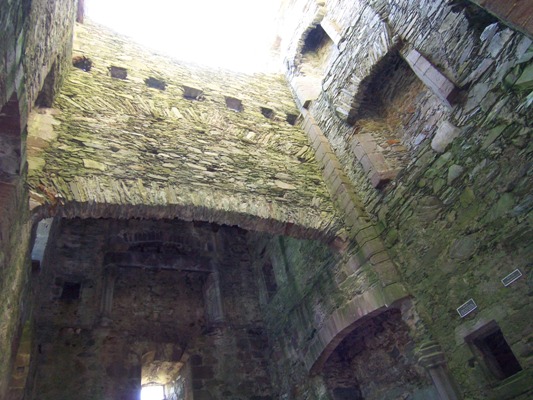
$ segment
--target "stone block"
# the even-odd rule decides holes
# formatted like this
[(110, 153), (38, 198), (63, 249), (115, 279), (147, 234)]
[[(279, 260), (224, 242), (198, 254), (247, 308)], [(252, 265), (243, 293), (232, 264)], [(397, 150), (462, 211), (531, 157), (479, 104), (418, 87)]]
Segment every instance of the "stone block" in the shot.
[(443, 121), (440, 125), (435, 135), (432, 140), (431, 145), (432, 149), (439, 153), (443, 153), (448, 145), (457, 137), (458, 137), (461, 131), (460, 129), (456, 127), (448, 121)]
[(445, 104), (450, 107), (454, 104), (456, 99), (458, 90), (453, 83), (438, 70), (416, 50), (412, 49), (405, 58), (419, 79), (430, 88), (435, 95)]

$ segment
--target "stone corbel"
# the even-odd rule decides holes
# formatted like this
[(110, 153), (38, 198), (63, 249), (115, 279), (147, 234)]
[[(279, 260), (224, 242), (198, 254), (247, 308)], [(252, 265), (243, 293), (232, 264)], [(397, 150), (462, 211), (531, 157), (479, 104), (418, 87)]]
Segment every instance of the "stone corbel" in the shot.
[(442, 400), (458, 400), (461, 398), (458, 395), (446, 366), (446, 362), (444, 354), (440, 345), (432, 340), (422, 345), (418, 352), (419, 364), (427, 370), (439, 395)]

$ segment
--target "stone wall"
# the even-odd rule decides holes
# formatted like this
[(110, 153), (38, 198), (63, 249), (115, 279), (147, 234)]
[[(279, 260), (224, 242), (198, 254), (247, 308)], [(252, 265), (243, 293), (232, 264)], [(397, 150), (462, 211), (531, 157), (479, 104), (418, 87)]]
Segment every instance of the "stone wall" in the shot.
[[(0, 119), (0, 300), (0, 352), (2, 356), (0, 362), (0, 397), (3, 398), (8, 386), (13, 358), (16, 353), (24, 321), (28, 317), (30, 308), (28, 298), (30, 225), (27, 204), (28, 192), (24, 183), (27, 171), (25, 149), (26, 125), (28, 114), (42, 89), (46, 79), (49, 88), (48, 95), (53, 95), (53, 89), (59, 86), (65, 66), (69, 64), (75, 3), (71, 0), (53, 1), (40, 0), (36, 1), (6, 1), (2, 3), (0, 17), (2, 32), (0, 43), (0, 107), (2, 115)], [(52, 10), (55, 18), (50, 18)]]
[[(275, 398), (289, 399), (308, 398), (328, 398), (328, 388), (319, 369), (315, 364), (325, 362), (333, 348), (323, 348), (331, 343), (328, 339), (323, 340), (325, 331), (336, 335), (346, 328), (344, 335), (353, 329), (348, 325), (359, 324), (363, 325), (406, 294), (400, 290), (393, 295), (392, 285), (384, 289), (378, 277), (370, 264), (358, 265), (353, 256), (357, 246), (340, 251), (315, 241), (309, 241), (249, 233), (249, 244), (256, 278), (259, 283), (259, 292), (269, 343), (269, 357)], [(393, 388), (395, 383), (391, 381), (386, 384), (380, 384), (380, 390), (386, 391)], [(410, 347), (414, 348), (413, 330), (412, 326), (407, 334)], [(331, 319), (337, 310), (343, 310), (343, 314)], [(312, 370), (317, 369), (319, 376), (313, 377)], [(403, 348), (400, 353), (406, 355)], [(379, 299), (386, 299), (382, 304)]]
[[(34, 206), (46, 204), (49, 212), (58, 212), (68, 216), (98, 214), (112, 216), (179, 217), (186, 219), (217, 221), (254, 229), (275, 231), (300, 236), (330, 238), (341, 228), (306, 138), (300, 128), (292, 125), (298, 113), (282, 75), (247, 75), (189, 65), (153, 54), (99, 27), (80, 24), (76, 35), (75, 54), (76, 60), (91, 59), (91, 69), (73, 68), (55, 103), (51, 123), (36, 124), (30, 135), (37, 148), (29, 158), (31, 194)], [(115, 72), (125, 74), (124, 79), (111, 77)], [(57, 140), (49, 137), (50, 125)], [(120, 208), (114, 216), (112, 209)]]
[[(270, 395), (271, 390), (265, 354), (267, 344), (257, 298), (257, 288), (251, 269), (244, 231), (234, 228), (174, 221), (131, 221), (76, 219), (61, 221), (53, 238), (48, 261), (42, 267), (39, 278), (39, 299), (34, 346), (36, 350), (36, 373), (31, 398), (39, 399), (58, 398), (138, 398), (142, 380), (147, 383), (154, 379), (161, 384), (169, 384), (165, 377), (173, 377), (171, 368), (183, 369), (195, 399), (224, 398), (246, 399)], [(215, 320), (209, 314), (211, 298), (207, 293), (206, 283), (212, 273), (217, 273), (222, 314)], [(160, 368), (145, 377), (145, 366), (156, 363)], [(118, 261), (123, 254), (135, 255), (124, 263)], [(168, 266), (166, 259), (185, 261)], [(111, 298), (107, 297), (110, 276), (112, 280)], [(148, 264), (141, 265), (138, 260), (147, 260)]]
[[(531, 39), (499, 22), (494, 24), (490, 19), (474, 18), (462, 8), (435, 1), (377, 1), (327, 1), (325, 20), (334, 21), (340, 29), (339, 53), (325, 74), (320, 95), (310, 106), (310, 112), (327, 138), (342, 167), (387, 244), (430, 335), (439, 341), (444, 348), (450, 369), (466, 398), (527, 398), (531, 391), (531, 370), (530, 325), (518, 322), (531, 313), (531, 228), (531, 124), (532, 54)], [(354, 129), (351, 111), (359, 109), (366, 78), (374, 76), (376, 66), (394, 51), (398, 51), (424, 85), (426, 95), (417, 97), (408, 125), (421, 139), (410, 153), (408, 162), (390, 182), (378, 186), (372, 179), (372, 171), (354, 149), (354, 140), (361, 142), (361, 133)], [(503, 381), (488, 373), (485, 362), (465, 338), (491, 321), (495, 320), (524, 370)], [(463, 320), (455, 310), (471, 297), (479, 308)], [(500, 280), (517, 268), (525, 275), (508, 288)], [(294, 36), (289, 41), (299, 41), (302, 37)]]

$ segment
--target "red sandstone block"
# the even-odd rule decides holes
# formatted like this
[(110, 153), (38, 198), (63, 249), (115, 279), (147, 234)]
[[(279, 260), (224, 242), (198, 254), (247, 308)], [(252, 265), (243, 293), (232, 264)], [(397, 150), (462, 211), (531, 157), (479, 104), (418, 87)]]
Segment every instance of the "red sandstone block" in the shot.
[(373, 168), (372, 164), (367, 154), (366, 154), (359, 160), (363, 169), (366, 173), (369, 173), (370, 171), (374, 171)]
[(325, 181), (332, 179), (332, 176), (336, 175), (339, 172), (335, 171), (339, 168), (337, 167), (338, 163), (335, 158), (329, 158), (325, 163), (323, 174), (323, 177)]
[(388, 171), (390, 169), (383, 154), (374, 152), (375, 153), (368, 154), (368, 156), (369, 160), (372, 165), (373, 170), (381, 173), (382, 172)]
[(359, 245), (362, 246), (367, 242), (378, 237), (376, 229), (372, 225), (366, 227), (359, 231), (356, 235), (356, 240)]
[[(369, 240), (362, 245), (363, 254), (364, 254), (367, 259), (369, 259), (373, 256), (379, 253), (386, 251), (385, 247), (382, 241), (379, 237), (375, 237), (375, 238)], [(377, 231), (376, 234), (377, 236)]]
[(386, 286), (400, 281), (400, 277), (396, 268), (396, 267), (390, 259), (388, 260), (373, 266), (373, 269), (378, 275), (382, 284)]
[(367, 154), (365, 150), (360, 144), (358, 141), (354, 140), (352, 146), (352, 150), (358, 161), (359, 160), (360, 161), (362, 157), (366, 155)]
[(376, 143), (372, 135), (370, 134), (359, 134), (358, 133), (357, 138), (361, 146), (362, 146), (366, 153), (371, 153), (375, 151), (376, 147)]
[(380, 252), (375, 254), (370, 257), (370, 262), (374, 265), (390, 260), (389, 254), (388, 253), (386, 249), (382, 252)]
[(397, 175), (399, 171), (390, 169), (391, 170), (384, 171), (382, 172), (372, 171), (369, 175), (370, 180), (372, 184), (375, 188), (379, 188), (383, 186), (385, 184), (394, 179)]
[(322, 139), (318, 142), (318, 146), (316, 150), (316, 158), (320, 165), (325, 165), (329, 159), (333, 157), (329, 144), (325, 138), (320, 138)]

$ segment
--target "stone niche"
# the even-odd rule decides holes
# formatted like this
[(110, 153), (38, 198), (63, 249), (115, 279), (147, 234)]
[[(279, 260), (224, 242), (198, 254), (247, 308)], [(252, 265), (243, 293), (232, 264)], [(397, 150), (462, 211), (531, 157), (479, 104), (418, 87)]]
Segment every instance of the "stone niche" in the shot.
[(367, 174), (374, 187), (381, 187), (394, 178), (410, 161), (413, 151), (428, 137), (447, 111), (439, 100), (417, 76), (396, 50), (393, 50), (377, 63), (372, 72), (361, 82), (359, 92), (356, 96), (348, 121), (354, 128), (350, 144), (353, 152)]

